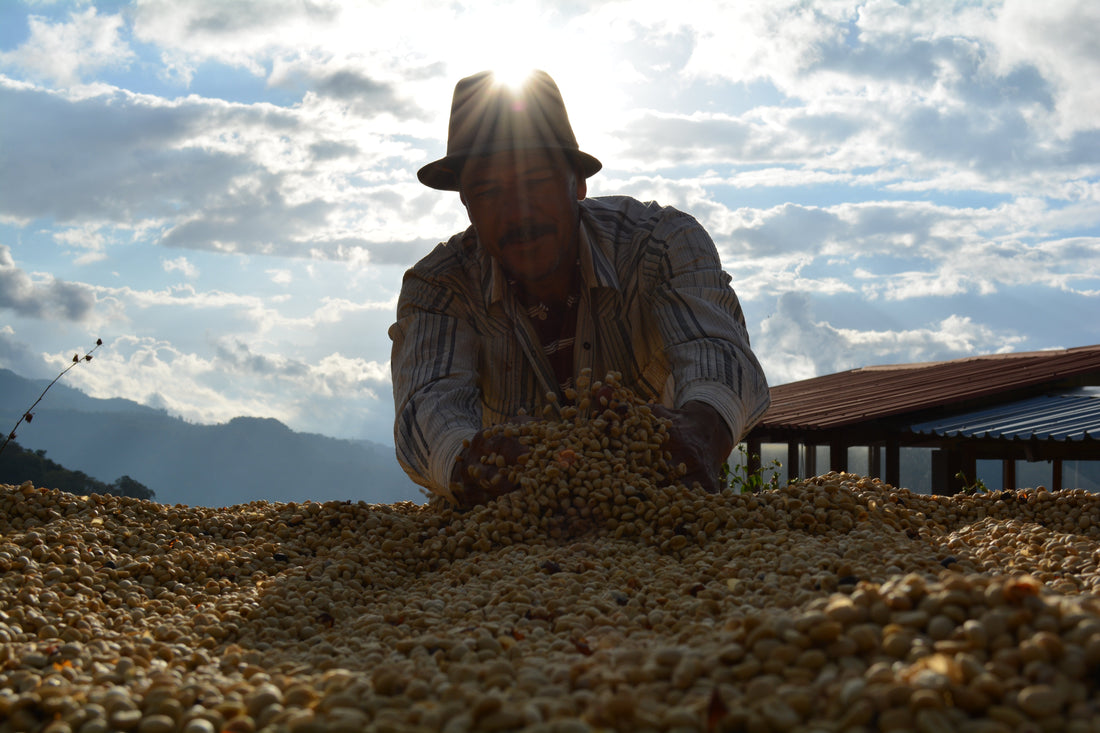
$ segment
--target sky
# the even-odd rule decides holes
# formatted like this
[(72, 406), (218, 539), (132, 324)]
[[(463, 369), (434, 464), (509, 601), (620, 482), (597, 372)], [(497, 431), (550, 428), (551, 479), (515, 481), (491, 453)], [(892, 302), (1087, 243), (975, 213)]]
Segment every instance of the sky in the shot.
[(605, 164), (588, 183), (589, 196), (624, 194), (677, 207), (696, 216), (712, 236), (744, 307), (752, 345), (773, 385), (874, 364), (905, 363), (1100, 343), (1100, 77), (1100, 4), (1090, 0), (945, 2), (747, 0), (718, 2), (240, 0), (0, 1), (0, 365), (29, 378), (51, 378), (101, 338), (95, 359), (66, 374), (65, 383), (98, 398), (125, 397), (196, 423), (220, 423), (240, 415), (277, 418), (294, 430), (394, 444), (388, 336), (403, 273), (437, 244), (469, 225), (457, 196), (419, 185), (415, 170), (443, 154), (452, 91), (459, 78), (483, 70), (547, 70), (560, 86), (581, 147)]

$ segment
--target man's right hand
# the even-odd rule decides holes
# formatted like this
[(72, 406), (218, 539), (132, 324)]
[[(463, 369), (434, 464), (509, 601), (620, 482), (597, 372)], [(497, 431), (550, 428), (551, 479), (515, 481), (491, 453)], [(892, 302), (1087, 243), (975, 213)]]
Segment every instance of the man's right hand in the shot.
[(687, 472), (677, 480), (690, 487), (698, 483), (707, 493), (718, 493), (723, 486), (720, 470), (721, 463), (732, 450), (734, 445), (729, 429), (720, 415), (712, 406), (700, 401), (690, 401), (678, 409), (669, 409), (657, 404), (652, 408), (654, 415), (671, 420), (664, 449), (671, 453), (673, 465), (683, 464)]
[[(454, 492), (460, 506), (466, 508), (485, 503), (499, 496), (517, 489), (518, 485), (512, 482), (510, 475), (518, 466), (520, 460), (531, 452), (530, 447), (522, 443), (518, 436), (507, 430), (507, 426), (492, 426), (477, 433), (459, 456), (452, 474), (452, 485), (458, 485), (458, 490)], [(527, 416), (512, 419), (510, 423), (526, 422), (535, 419)]]

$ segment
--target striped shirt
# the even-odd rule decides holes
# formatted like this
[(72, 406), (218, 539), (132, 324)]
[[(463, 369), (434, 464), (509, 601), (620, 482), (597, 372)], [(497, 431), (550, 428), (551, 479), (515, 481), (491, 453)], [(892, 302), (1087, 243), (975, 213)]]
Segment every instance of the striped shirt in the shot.
[[(525, 310), (539, 338), (543, 351), (550, 363), (559, 384), (559, 394), (575, 386), (573, 370), (576, 329), (576, 309), (579, 302), (579, 295), (569, 295), (563, 312), (555, 312), (541, 302)], [(513, 281), (509, 280), (510, 288), (515, 287)]]
[[(672, 208), (619, 196), (582, 199), (579, 250), (582, 283), (573, 352), (574, 375), (589, 367), (595, 380), (614, 370), (622, 374), (621, 383), (643, 397), (674, 408), (692, 400), (701, 400), (720, 412), (737, 442), (763, 415), (770, 402), (765, 376), (750, 346), (742, 310), (712, 240), (694, 218)], [(505, 421), (522, 410), (539, 415), (547, 392), (561, 393), (557, 378), (528, 315), (515, 297), (499, 264), (480, 247), (472, 227), (437, 247), (405, 274), (394, 323), (388, 332), (392, 341), (391, 369), (395, 403), (395, 442), (398, 461), (415, 482), (446, 496), (453, 466), (464, 442), (485, 426)]]

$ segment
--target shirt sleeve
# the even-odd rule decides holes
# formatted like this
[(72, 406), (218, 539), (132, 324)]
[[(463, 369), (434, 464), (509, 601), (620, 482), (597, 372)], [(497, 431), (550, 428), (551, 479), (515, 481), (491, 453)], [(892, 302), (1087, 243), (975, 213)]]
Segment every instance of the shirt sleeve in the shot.
[(674, 405), (680, 406), (689, 401), (700, 400), (714, 407), (724, 419), (736, 444), (760, 420), (770, 404), (769, 390), (763, 370), (751, 349), (743, 313), (729, 275), (722, 270), (719, 256), (711, 238), (697, 221), (689, 215), (674, 211), (653, 233), (649, 250), (661, 261), (655, 264), (655, 271), (660, 273), (653, 295), (654, 313), (664, 344), (675, 384)]
[(394, 439), (398, 461), (412, 480), (438, 494), (450, 497), (449, 486), (455, 460), (462, 448), (463, 440), (472, 438), (481, 427), (480, 401), (477, 376), (478, 342), (466, 311), (466, 301), (451, 284), (428, 268), (418, 267), (406, 273), (398, 303), (396, 321), (388, 331), (392, 341), (391, 370), (395, 403)]

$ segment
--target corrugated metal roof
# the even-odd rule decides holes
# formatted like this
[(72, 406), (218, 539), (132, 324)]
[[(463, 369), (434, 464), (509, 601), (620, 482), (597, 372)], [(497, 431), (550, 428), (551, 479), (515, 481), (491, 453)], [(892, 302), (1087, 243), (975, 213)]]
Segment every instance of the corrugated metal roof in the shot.
[(784, 429), (826, 429), (847, 426), (871, 420), (956, 404), (1089, 374), (1089, 383), (1100, 384), (1100, 344), (1063, 350), (1013, 353), (970, 357), (951, 361), (866, 367), (771, 387), (771, 406), (760, 424), (761, 428)]
[(992, 408), (910, 425), (911, 432), (951, 437), (1055, 440), (1062, 441), (1100, 440), (1100, 387), (1086, 387), (1009, 403)]

